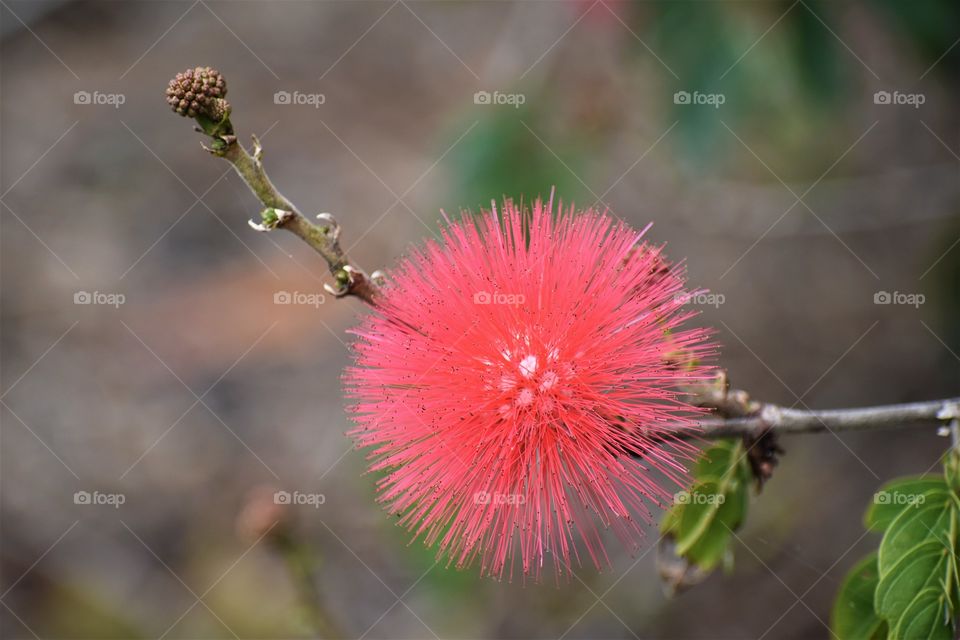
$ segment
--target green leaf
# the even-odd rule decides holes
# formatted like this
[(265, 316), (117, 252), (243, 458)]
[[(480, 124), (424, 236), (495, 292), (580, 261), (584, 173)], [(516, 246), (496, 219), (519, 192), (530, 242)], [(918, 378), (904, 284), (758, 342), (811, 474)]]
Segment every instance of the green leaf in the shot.
[(919, 544), (901, 557), (899, 561), (884, 573), (881, 559), (879, 564), (881, 577), (875, 594), (875, 608), (883, 616), (892, 622), (899, 619), (904, 613), (912, 601), (922, 589), (935, 586), (945, 574), (948, 564), (949, 556), (948, 551), (941, 541), (928, 540)]
[(853, 567), (844, 580), (834, 605), (831, 616), (831, 628), (834, 635), (842, 640), (880, 640), (887, 637), (887, 624), (874, 610), (874, 595), (879, 579), (877, 564), (877, 552), (874, 551)]
[(688, 562), (698, 571), (708, 573), (732, 557), (729, 550), (732, 534), (744, 521), (749, 501), (749, 490), (752, 474), (740, 439), (719, 440), (703, 453), (695, 466), (693, 487), (688, 491), (678, 492), (675, 497), (675, 504), (666, 514), (661, 524), (661, 533), (671, 536), (671, 553)]
[(740, 526), (745, 518), (749, 497), (747, 490), (738, 480), (735, 486), (731, 485), (730, 490), (724, 494), (724, 502), (719, 507), (710, 525), (690, 548), (686, 554), (688, 558), (702, 569), (708, 571), (713, 570), (724, 558), (727, 552), (733, 532)]
[(943, 589), (938, 588), (928, 588), (917, 594), (905, 611), (899, 622), (890, 635), (890, 640), (950, 640), (953, 636), (953, 626), (950, 622), (945, 606)]
[[(857, 565), (845, 581), (834, 607), (833, 628), (840, 638), (888, 637), (894, 639), (951, 639), (956, 631), (956, 613), (960, 607), (960, 542), (960, 497), (957, 486), (952, 482), (955, 456), (949, 453), (945, 459), (943, 476), (915, 476), (897, 479), (886, 484), (874, 495), (874, 502), (864, 516), (866, 528), (881, 531), (884, 535), (877, 552)], [(880, 618), (884, 626), (877, 625)]]
[(719, 490), (720, 484), (712, 479), (695, 485), (689, 492), (678, 492), (679, 500), (685, 501), (685, 505), (680, 516), (680, 520), (676, 542), (678, 554), (685, 555), (707, 530), (724, 500), (723, 495)]
[(935, 499), (904, 510), (889, 524), (879, 548), (878, 564), (881, 577), (885, 576), (905, 556), (915, 551), (922, 543), (932, 541), (938, 543), (943, 550), (947, 545), (948, 529), (953, 508), (952, 499), (948, 498)]
[(696, 466), (695, 477), (699, 480), (713, 479), (720, 482), (735, 463), (738, 457), (743, 455), (742, 443), (736, 440), (721, 440), (703, 453)]
[(677, 504), (668, 510), (661, 521), (660, 528), (660, 532), (662, 536), (676, 530), (679, 524), (683, 504)]
[[(941, 637), (946, 626), (947, 637), (952, 637), (953, 629), (952, 613), (956, 608), (958, 575), (957, 570), (957, 500), (942, 478), (931, 479), (909, 478), (888, 484), (887, 503), (867, 512), (867, 524), (884, 529), (884, 536), (879, 547), (877, 567), (880, 578), (875, 592), (874, 605), (877, 612), (886, 619), (893, 638)], [(899, 501), (899, 511), (887, 507)], [(934, 618), (941, 621), (935, 624), (930, 621)]]
[(949, 490), (943, 477), (933, 475), (900, 478), (886, 484), (875, 493), (873, 502), (866, 512), (864, 519), (866, 528), (878, 531), (884, 531), (894, 519), (903, 511), (921, 502), (925, 504), (941, 494), (946, 498)]
[(960, 495), (960, 449), (956, 448), (952, 448), (945, 457), (944, 462), (944, 476), (949, 488)]

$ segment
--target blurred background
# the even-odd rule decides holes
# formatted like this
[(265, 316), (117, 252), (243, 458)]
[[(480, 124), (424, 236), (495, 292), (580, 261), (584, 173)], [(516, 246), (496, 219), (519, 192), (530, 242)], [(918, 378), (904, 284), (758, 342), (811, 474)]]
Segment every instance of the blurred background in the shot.
[[(313, 589), (330, 626), (353, 638), (826, 638), (830, 606), (843, 574), (878, 541), (863, 531), (860, 515), (882, 480), (933, 468), (947, 443), (931, 431), (824, 434), (784, 439), (787, 456), (752, 508), (735, 550), (736, 566), (672, 600), (663, 596), (651, 552), (630, 558), (613, 539), (609, 572), (586, 566), (561, 585), (502, 583), (447, 568), (391, 522), (374, 501), (373, 478), (347, 439), (340, 380), (361, 302), (321, 300), (327, 265), (291, 234), (255, 234), (245, 224), (261, 207), (226, 164), (204, 153), (190, 122), (171, 113), (162, 96), (168, 79), (188, 66), (211, 65), (224, 72), (240, 139), (261, 135), (272, 180), (305, 212), (331, 212), (342, 222), (345, 247), (364, 269), (390, 268), (410, 245), (436, 233), (441, 211), (476, 210), (503, 196), (530, 199), (555, 188), (565, 202), (607, 208), (665, 245), (672, 259), (686, 259), (691, 282), (722, 295), (722, 304), (704, 305), (700, 322), (715, 327), (733, 383), (766, 400), (815, 409), (956, 396), (960, 380), (960, 173), (958, 111), (960, 5), (949, 0), (592, 2), (48, 1), (0, 0), (0, 219), (2, 223), (2, 332), (0, 622), (4, 638), (305, 638), (314, 633), (301, 593)], [(273, 491), (285, 491), (308, 504), (274, 505)]]

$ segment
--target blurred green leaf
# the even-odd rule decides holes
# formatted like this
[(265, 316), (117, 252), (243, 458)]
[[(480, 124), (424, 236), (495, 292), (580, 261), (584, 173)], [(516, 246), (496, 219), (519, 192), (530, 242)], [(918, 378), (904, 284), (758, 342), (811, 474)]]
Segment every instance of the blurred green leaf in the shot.
[[(830, 23), (831, 19), (829, 3), (818, 0), (806, 0), (791, 11), (785, 27), (789, 32), (790, 40), (793, 50), (796, 75), (805, 91), (816, 101), (824, 103), (833, 103), (841, 94), (845, 85), (845, 65), (839, 63), (839, 47), (841, 46), (820, 20)], [(793, 3), (784, 2), (788, 6)]]
[(682, 511), (676, 537), (677, 552), (684, 556), (689, 550), (706, 532), (711, 525), (720, 507), (720, 503), (723, 499), (719, 482), (711, 481), (697, 483), (689, 492), (685, 492), (687, 499)]
[[(644, 5), (644, 14), (649, 24), (636, 26), (637, 30), (647, 34), (643, 37), (671, 71), (664, 70), (670, 77), (666, 78), (673, 86), (661, 98), (671, 109), (670, 119), (678, 121), (677, 135), (688, 159), (696, 164), (706, 165), (713, 158), (728, 134), (721, 124), (719, 110), (709, 105), (677, 104), (673, 97), (675, 91), (699, 92), (703, 94), (724, 94), (726, 101), (724, 107), (730, 106), (745, 91), (736, 72), (721, 78), (742, 52), (739, 40), (735, 35), (726, 9), (715, 3), (701, 3), (659, 1)], [(638, 55), (645, 58), (651, 55), (639, 41), (636, 46)]]
[(694, 475), (698, 480), (713, 479), (719, 482), (736, 462), (738, 457), (743, 455), (742, 446), (738, 440), (730, 439), (720, 441), (712, 446), (701, 455), (695, 468)]
[(960, 63), (960, 49), (952, 48), (957, 38), (957, 26), (960, 22), (960, 4), (952, 0), (927, 0), (915, 2), (904, 2), (900, 0), (878, 0), (874, 5), (880, 10), (881, 14), (885, 13), (892, 28), (906, 35), (914, 46), (923, 56), (931, 61), (940, 59), (935, 68), (937, 72), (946, 76), (955, 75)]
[(724, 503), (720, 506), (715, 515), (715, 520), (711, 525), (689, 549), (686, 554), (689, 559), (703, 569), (709, 571), (714, 569), (727, 555), (733, 532), (744, 521), (749, 500), (748, 491), (738, 486), (736, 490), (728, 491)]
[(880, 640), (887, 637), (887, 624), (874, 610), (874, 596), (879, 578), (877, 566), (877, 552), (874, 551), (854, 566), (844, 579), (831, 614), (831, 629), (835, 636), (843, 640)]
[(691, 490), (676, 493), (674, 506), (666, 513), (661, 523), (661, 530), (669, 540), (670, 554), (697, 567), (696, 576), (703, 576), (713, 570), (728, 556), (732, 532), (740, 526), (745, 519), (749, 497), (749, 487), (752, 476), (741, 439), (719, 440), (703, 453), (694, 469), (694, 480)]
[(527, 202), (540, 196), (546, 199), (554, 187), (565, 202), (590, 200), (586, 204), (592, 203), (594, 199), (574, 175), (584, 175), (580, 159), (588, 157), (574, 138), (568, 136), (557, 141), (541, 125), (542, 120), (531, 105), (519, 109), (508, 107), (490, 107), (485, 110), (492, 112), (484, 117), (469, 135), (470, 143), (457, 145), (449, 154), (459, 182), (452, 191), (458, 199), (452, 206), (466, 208), (476, 213), (482, 208), (489, 208), (492, 200), (500, 201), (505, 197)]

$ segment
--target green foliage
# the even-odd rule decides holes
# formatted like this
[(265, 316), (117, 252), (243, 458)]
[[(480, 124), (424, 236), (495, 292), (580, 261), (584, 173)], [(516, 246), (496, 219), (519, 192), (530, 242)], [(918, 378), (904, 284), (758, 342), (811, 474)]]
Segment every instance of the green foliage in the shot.
[[(642, 101), (655, 105), (664, 118), (658, 132), (674, 122), (678, 124), (662, 145), (679, 153), (670, 160), (700, 172), (714, 169), (719, 157), (744, 151), (727, 126), (746, 139), (778, 173), (784, 165), (815, 178), (851, 141), (831, 136), (844, 132), (845, 112), (863, 106), (857, 87), (874, 78), (843, 44), (862, 18), (881, 34), (928, 65), (943, 56), (930, 73), (953, 79), (960, 64), (960, 47), (954, 47), (960, 4), (949, 0), (882, 0), (858, 4), (854, 21), (845, 3), (817, 0), (746, 3), (651, 0), (628, 3), (616, 11), (638, 38), (623, 38), (633, 53), (616, 75), (632, 85), (632, 75), (648, 68), (659, 77), (652, 84), (641, 74), (640, 81), (655, 88)], [(462, 143), (454, 145), (447, 160), (455, 176), (449, 192), (457, 197), (445, 203), (452, 214), (461, 206), (475, 211), (504, 196), (528, 199), (548, 195), (554, 186), (567, 202), (592, 205), (607, 180), (589, 175), (598, 155), (623, 132), (617, 127), (597, 130), (579, 118), (569, 86), (550, 76), (547, 82), (516, 86), (528, 99), (521, 107), (486, 105), (470, 112), (479, 122)], [(679, 91), (724, 95), (723, 106), (674, 104), (673, 93)], [(585, 85), (575, 93), (595, 108), (603, 96), (592, 96), (593, 85)], [(465, 131), (466, 119), (452, 124), (444, 148)], [(624, 118), (617, 109), (630, 109), (630, 102), (613, 109), (612, 119)], [(619, 25), (613, 24), (610, 37), (624, 37)], [(537, 67), (537, 74), (548, 74), (549, 60)], [(559, 76), (567, 73), (561, 67), (552, 73)]]
[(538, 197), (548, 198), (553, 188), (564, 198), (564, 202), (575, 201), (586, 206), (595, 201), (590, 192), (573, 176), (586, 174), (581, 162), (590, 155), (569, 131), (558, 137), (551, 134), (535, 106), (528, 105), (520, 109), (505, 107), (491, 109), (492, 113), (484, 116), (470, 134), (470, 143), (458, 145), (450, 152), (451, 163), (456, 169), (457, 183), (452, 191), (458, 198), (450, 211), (455, 212), (460, 205), (476, 213), (482, 208), (489, 208), (492, 200), (509, 198), (526, 203)]
[(666, 513), (661, 525), (661, 531), (669, 542), (671, 552), (687, 564), (696, 568), (698, 574), (704, 575), (712, 571), (722, 562), (729, 565), (731, 561), (730, 544), (734, 532), (742, 523), (746, 516), (752, 474), (742, 441), (737, 439), (719, 441), (703, 453), (694, 471), (694, 481), (690, 490), (676, 493), (674, 506)]
[(935, 60), (942, 57), (933, 71), (946, 77), (955, 77), (960, 61), (960, 57), (956, 49), (950, 49), (956, 40), (956, 26), (960, 20), (960, 4), (947, 0), (926, 0), (922, 2), (904, 2), (900, 0), (876, 0), (875, 4), (878, 14), (887, 19), (889, 25), (907, 39), (920, 53), (924, 59)]
[(843, 96), (845, 82), (848, 78), (842, 56), (845, 52), (840, 51), (840, 44), (819, 20), (826, 19), (829, 25), (831, 6), (822, 0), (806, 0), (805, 6), (797, 6), (790, 14), (784, 28), (789, 30), (789, 36), (796, 72), (805, 92), (813, 96), (815, 100), (829, 104)]
[(833, 629), (836, 636), (843, 640), (879, 640), (887, 637), (887, 624), (874, 610), (874, 595), (879, 578), (877, 563), (877, 552), (872, 552), (852, 569), (843, 582), (832, 613)]
[[(846, 4), (825, 0), (806, 0), (798, 5), (789, 0), (755, 3), (679, 2), (672, 0), (651, 0), (631, 4), (630, 27), (643, 39), (634, 43), (638, 57), (649, 62), (648, 45), (666, 65), (661, 76), (671, 91), (681, 90), (723, 94), (727, 101), (719, 108), (686, 105), (672, 109), (669, 118), (679, 122), (675, 133), (685, 154), (684, 160), (692, 166), (711, 167), (718, 156), (739, 144), (726, 130), (724, 122), (737, 131), (750, 129), (777, 138), (777, 147), (802, 150), (808, 155), (819, 148), (816, 139), (856, 98), (857, 77), (872, 76), (844, 44), (857, 22), (851, 22)], [(932, 72), (955, 78), (960, 56), (960, 49), (954, 47), (960, 4), (949, 0), (878, 0), (858, 5), (858, 19), (867, 18), (873, 29), (883, 30), (882, 38), (898, 39), (904, 52), (917, 54), (926, 64), (943, 56)]]
[(948, 455), (943, 476), (900, 478), (885, 485), (874, 496), (874, 502), (865, 513), (865, 525), (869, 529), (884, 533), (878, 550), (856, 565), (844, 581), (833, 610), (832, 625), (834, 633), (840, 638), (939, 639), (949, 640), (955, 636), (957, 612), (960, 601), (960, 573), (958, 535), (960, 531), (960, 502), (956, 471), (960, 454), (952, 452)]
[[(642, 20), (635, 27), (651, 45), (674, 73), (664, 72), (664, 81), (674, 85), (662, 98), (666, 102), (671, 101), (672, 91), (698, 91), (705, 94), (724, 94), (732, 109), (749, 89), (738, 70), (721, 79), (725, 72), (744, 49), (733, 22), (725, 9), (715, 3), (670, 2), (661, 0), (644, 6), (645, 11)], [(718, 110), (710, 106), (694, 106), (672, 104), (669, 119), (679, 121), (676, 133), (686, 161), (695, 166), (711, 166), (723, 144), (729, 144), (729, 134), (720, 123)], [(639, 42), (635, 45), (640, 56), (650, 56)]]

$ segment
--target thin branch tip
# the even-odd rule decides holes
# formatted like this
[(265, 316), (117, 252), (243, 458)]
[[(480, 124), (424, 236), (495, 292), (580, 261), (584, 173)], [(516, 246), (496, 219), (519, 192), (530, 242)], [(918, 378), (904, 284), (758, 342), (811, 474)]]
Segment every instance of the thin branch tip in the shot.
[[(326, 283), (324, 288), (338, 299), (352, 295), (373, 306), (378, 288), (373, 278), (367, 276), (359, 267), (352, 263), (339, 244), (341, 226), (330, 213), (319, 213), (317, 218), (326, 224), (320, 226), (313, 224), (284, 196), (275, 187), (264, 170), (262, 161), (264, 149), (257, 135), (252, 135), (252, 155), (239, 143), (236, 134), (213, 132), (210, 145), (200, 143), (204, 150), (231, 163), (236, 172), (264, 206), (260, 221), (248, 220), (248, 226), (258, 232), (266, 232), (282, 228), (298, 236), (324, 258), (336, 282), (336, 288)], [(197, 127), (200, 132), (211, 134), (208, 129)]]

